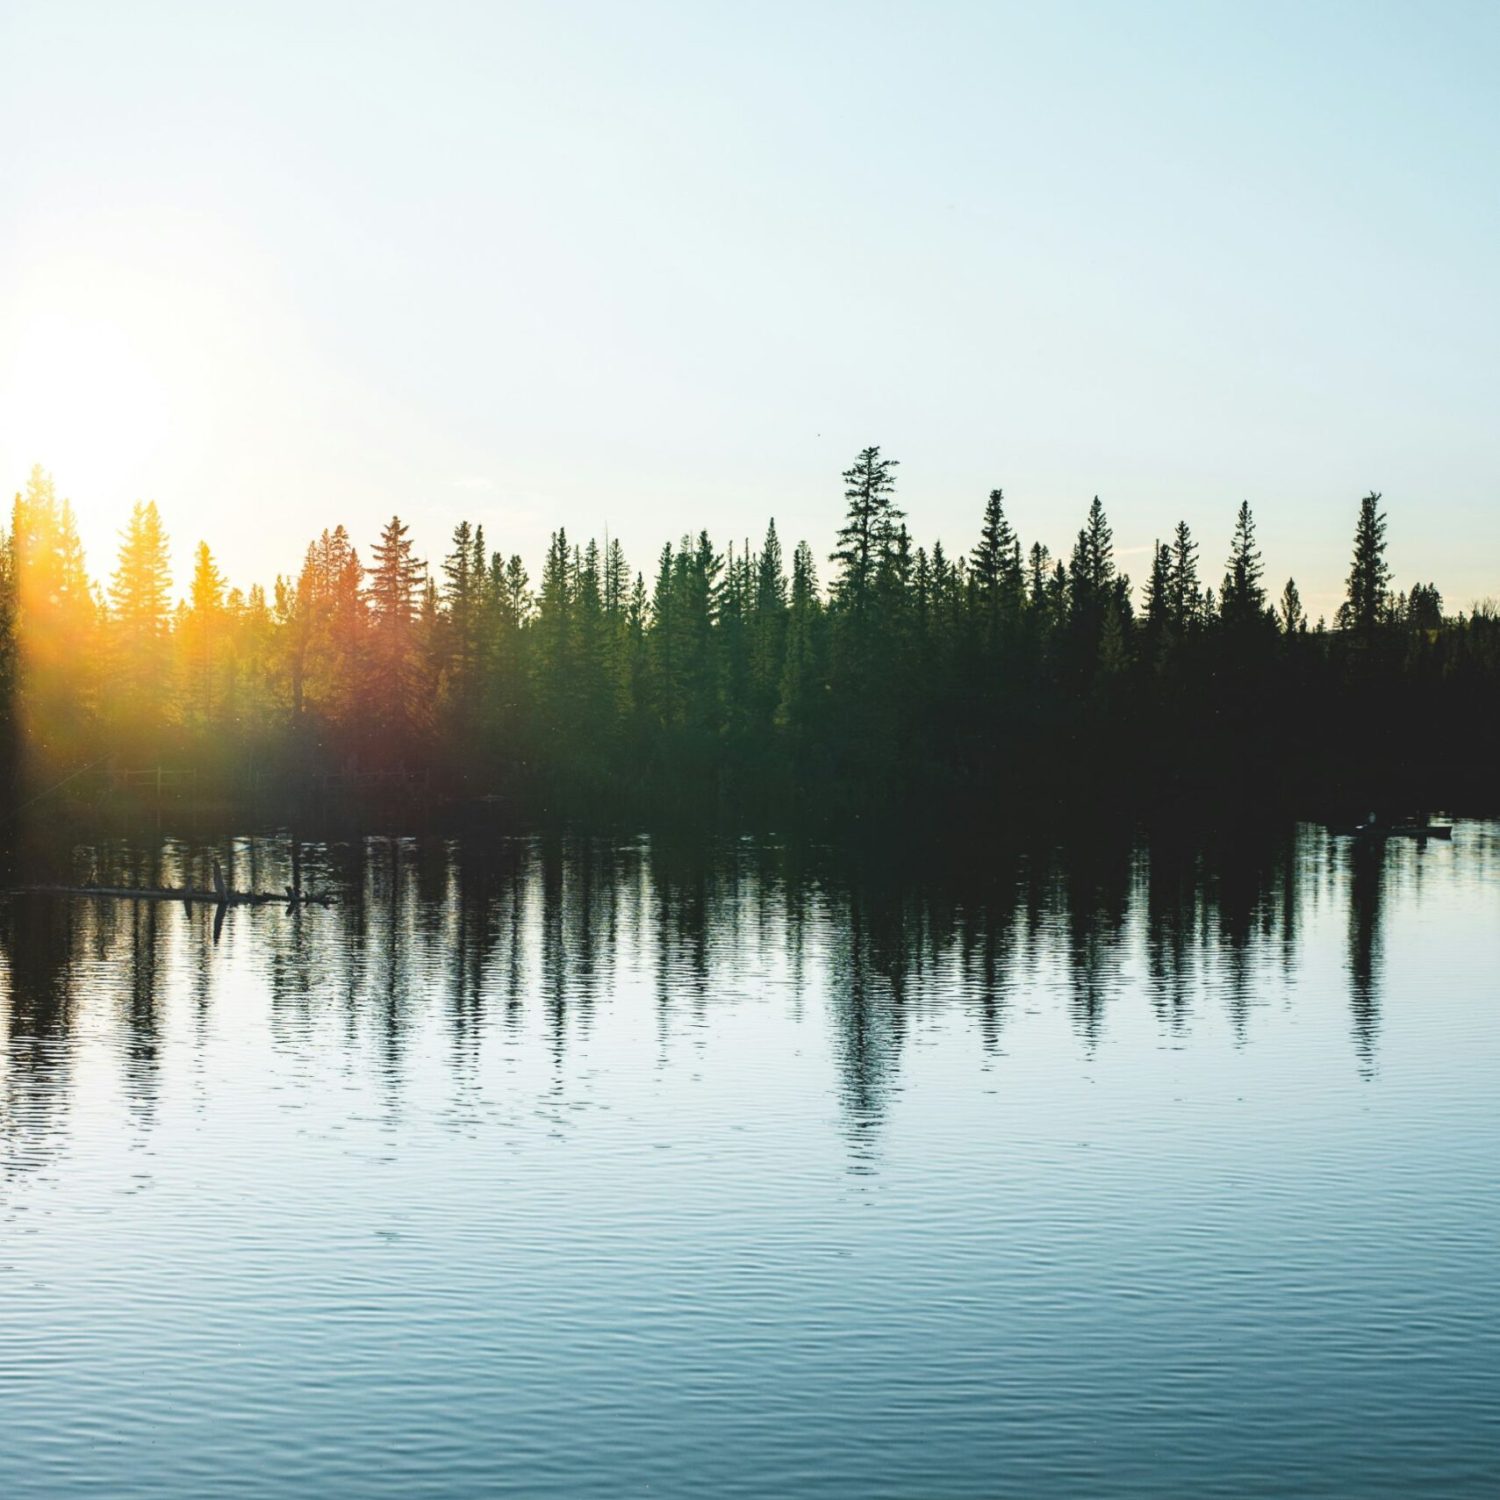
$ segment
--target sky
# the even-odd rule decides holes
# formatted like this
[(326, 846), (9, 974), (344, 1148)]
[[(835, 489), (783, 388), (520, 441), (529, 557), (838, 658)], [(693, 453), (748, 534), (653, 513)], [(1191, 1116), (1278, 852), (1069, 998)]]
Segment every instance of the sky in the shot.
[(994, 486), (1024, 539), (1067, 550), (1095, 493), (1106, 505), (1123, 568), (1142, 580), (1153, 541), (1187, 519), (1215, 582), (1240, 500), (1251, 502), (1273, 591), (1293, 573), (1315, 618), (1339, 600), (1360, 495), (1383, 492), (1398, 583), (1435, 579), (1452, 609), (1500, 592), (1500, 9), (1491, 3), (764, 3), (607, 3), (131, 5), (0, 0), (0, 482), (16, 490), (39, 462), (77, 507), (94, 572), (106, 573), (131, 502), (155, 498), (172, 535), (179, 584), (201, 537), (239, 585), (295, 570), (312, 535), (342, 521), (364, 549), (394, 511), (434, 559), (461, 517), (483, 522), (489, 544), (538, 566), (550, 530), (618, 538), (648, 577), (661, 542), (706, 525), (721, 543), (777, 529), (827, 555), (843, 508), (840, 473), (868, 443), (901, 460), (899, 495), (917, 539), (966, 551)]

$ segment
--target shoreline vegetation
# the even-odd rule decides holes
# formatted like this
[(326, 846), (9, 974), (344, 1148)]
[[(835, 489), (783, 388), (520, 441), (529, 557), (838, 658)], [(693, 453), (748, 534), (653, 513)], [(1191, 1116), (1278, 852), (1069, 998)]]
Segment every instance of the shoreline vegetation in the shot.
[(228, 587), (206, 544), (196, 546), (185, 600), (173, 599), (168, 541), (154, 503), (134, 506), (107, 586), (89, 575), (71, 509), (39, 467), (15, 500), (0, 565), (0, 716), (10, 816), (83, 808), (346, 809), (368, 818), (401, 818), (416, 807), (485, 814), (510, 825), (563, 820), (603, 826), (631, 818), (780, 828), (897, 821), (969, 831), (1077, 817), (1253, 817), (1261, 808), (1305, 816), (1371, 809), (1491, 809), (1500, 748), (1500, 613), (1490, 604), (1451, 614), (1433, 582), (1394, 587), (1380, 494), (1359, 501), (1345, 600), (1333, 621), (1308, 621), (1293, 579), (1276, 591), (1265, 576), (1248, 503), (1235, 516), (1223, 569), (1211, 567), (1185, 523), (1156, 545), (1141, 587), (1117, 568), (1106, 511), (1096, 497), (1066, 556), (1016, 536), (997, 488), (984, 504), (977, 543), (962, 557), (916, 542), (896, 501), (896, 462), (868, 447), (844, 474), (845, 519), (826, 558), (801, 541), (787, 555), (773, 521), (759, 543), (716, 544), (706, 530), (663, 547), (649, 570), (632, 571), (620, 547), (554, 533), (538, 578), (465, 521), (435, 567), (416, 558), (406, 526), (394, 516), (364, 559), (342, 526), (311, 542), (299, 572), (245, 592)]

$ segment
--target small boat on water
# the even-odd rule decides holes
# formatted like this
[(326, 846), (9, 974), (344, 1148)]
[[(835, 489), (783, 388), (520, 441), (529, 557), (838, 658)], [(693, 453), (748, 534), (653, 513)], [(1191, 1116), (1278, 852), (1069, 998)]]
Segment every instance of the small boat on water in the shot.
[(1424, 840), (1429, 838), (1451, 840), (1453, 831), (1451, 825), (1430, 823), (1423, 819), (1381, 820), (1372, 813), (1365, 821), (1353, 824), (1330, 824), (1329, 831), (1335, 835), (1369, 838), (1408, 837)]

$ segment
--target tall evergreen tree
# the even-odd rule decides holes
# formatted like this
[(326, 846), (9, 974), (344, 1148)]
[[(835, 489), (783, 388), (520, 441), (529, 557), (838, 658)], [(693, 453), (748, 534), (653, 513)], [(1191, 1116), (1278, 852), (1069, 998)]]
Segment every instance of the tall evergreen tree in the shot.
[(871, 602), (877, 571), (888, 556), (902, 512), (894, 504), (895, 479), (892, 471), (900, 464), (897, 460), (881, 458), (878, 446), (862, 449), (853, 466), (842, 475), (845, 483), (846, 519), (837, 536), (837, 547), (830, 560), (838, 565), (839, 572), (835, 582), (835, 597), (840, 604), (860, 614)]
[(445, 697), (452, 711), (454, 728), (461, 734), (471, 722), (479, 697), (478, 676), (483, 654), (484, 605), (486, 580), (482, 531), (461, 520), (452, 534), (452, 551), (442, 560), (442, 601), (446, 614), (441, 667), (445, 681)]
[(576, 613), (573, 560), (565, 529), (560, 528), (553, 534), (545, 557), (536, 604), (535, 649), (530, 653), (533, 693), (541, 711), (543, 730), (557, 741), (566, 728), (575, 662)]
[(1167, 544), (1155, 542), (1152, 551), (1152, 567), (1146, 587), (1145, 607), (1147, 632), (1156, 640), (1161, 640), (1172, 629), (1172, 550)]
[(1353, 560), (1348, 578), (1346, 599), (1337, 614), (1340, 628), (1366, 638), (1372, 635), (1384, 619), (1387, 611), (1391, 573), (1386, 563), (1386, 518), (1379, 508), (1381, 494), (1372, 492), (1361, 500), (1355, 538)]
[[(1099, 664), (1102, 634), (1109, 624), (1107, 617), (1114, 605), (1116, 577), (1111, 531), (1098, 496), (1093, 499), (1084, 527), (1078, 532), (1067, 572), (1069, 591), (1067, 606), (1069, 629), (1067, 656), (1076, 675), (1087, 678)], [(1111, 643), (1111, 661), (1115, 657)]]
[(804, 748), (817, 727), (824, 683), (820, 654), (819, 627), (822, 613), (813, 554), (807, 542), (799, 542), (794, 552), (784, 660), (777, 720), (796, 751)]
[(220, 681), (223, 674), (220, 658), (228, 646), (224, 580), (206, 542), (200, 540), (194, 553), (194, 569), (190, 587), (188, 612), (183, 622), (185, 717), (190, 724), (202, 730), (213, 724), (217, 716)]
[(1115, 576), (1112, 536), (1099, 496), (1094, 496), (1085, 524), (1078, 534), (1069, 571), (1076, 607), (1081, 612), (1100, 607)]
[(996, 488), (990, 492), (985, 509), (980, 538), (971, 555), (969, 577), (980, 619), (981, 633), (987, 646), (994, 648), (1000, 637), (1018, 623), (1024, 599), (1025, 585), (1019, 542), (1004, 512), (1002, 490)]
[(114, 649), (110, 686), (114, 720), (147, 733), (165, 720), (167, 709), (163, 687), (167, 680), (169, 622), (171, 613), (171, 582), (168, 541), (155, 502), (136, 502), (123, 534), (117, 567), (110, 586)]
[(1443, 627), (1443, 602), (1441, 594), (1434, 583), (1423, 584), (1419, 583), (1413, 586), (1407, 597), (1406, 621), (1414, 629), (1421, 631), (1437, 631)]
[(768, 729), (779, 701), (787, 628), (788, 587), (784, 569), (782, 546), (773, 519), (769, 522), (762, 546), (754, 561), (755, 585), (752, 620), (751, 675), (756, 702), (754, 716), (759, 728)]
[(99, 630), (102, 611), (90, 582), (72, 508), (66, 499), (59, 504), (51, 477), (39, 465), (32, 468), (24, 493), (15, 496), (9, 549), (14, 603), (13, 638), (17, 725), (27, 761), (43, 763), (36, 768), (75, 761), (98, 705), (101, 684)]
[(1220, 616), (1223, 624), (1230, 629), (1243, 629), (1266, 621), (1266, 595), (1263, 583), (1263, 569), (1260, 552), (1256, 547), (1253, 517), (1248, 502), (1242, 502), (1238, 513), (1220, 596)]
[(1181, 633), (1198, 623), (1201, 617), (1201, 596), (1197, 565), (1198, 550), (1186, 521), (1179, 521), (1174, 532), (1170, 581), (1170, 622), (1174, 631)]
[[(309, 717), (316, 732), (334, 732), (345, 752), (351, 750), (366, 703), (367, 678), (369, 674), (368, 605), (364, 589), (365, 570), (344, 526), (325, 531), (309, 548), (294, 592), (284, 592), (281, 610), (289, 625), (288, 671), (293, 721), (305, 726)], [(373, 681), (369, 688), (377, 694), (384, 690)]]
[(1284, 634), (1290, 636), (1307, 631), (1307, 620), (1298, 589), (1294, 579), (1288, 578), (1281, 597), (1279, 613), (1281, 626)]
[(424, 666), (416, 617), (426, 581), (426, 566), (415, 557), (408, 527), (394, 515), (372, 548), (367, 583), (370, 617), (370, 647), (373, 676), (368, 693), (369, 719), (373, 732), (367, 749), (378, 759), (407, 760), (426, 725), (430, 703), (424, 692)]

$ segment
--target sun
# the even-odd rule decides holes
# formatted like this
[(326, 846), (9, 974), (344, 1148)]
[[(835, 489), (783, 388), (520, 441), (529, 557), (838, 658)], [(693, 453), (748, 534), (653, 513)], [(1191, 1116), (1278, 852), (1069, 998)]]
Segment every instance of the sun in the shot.
[(61, 493), (71, 495), (80, 509), (115, 508), (144, 484), (148, 493), (156, 458), (171, 434), (174, 414), (167, 368), (170, 336), (154, 324), (160, 310), (94, 276), (64, 274), (61, 268), (8, 301), (0, 321), (0, 445), (26, 469), (38, 462), (55, 476)]

